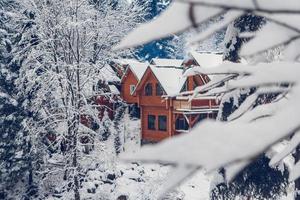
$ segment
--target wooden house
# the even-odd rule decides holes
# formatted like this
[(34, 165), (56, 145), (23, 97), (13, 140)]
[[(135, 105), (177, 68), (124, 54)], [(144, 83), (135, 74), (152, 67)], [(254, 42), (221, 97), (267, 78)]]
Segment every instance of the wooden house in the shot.
[[(188, 91), (192, 91), (197, 87), (208, 83), (213, 77), (202, 74), (184, 77), (183, 74), (186, 69), (194, 66), (211, 67), (221, 63), (222, 59), (221, 55), (200, 54), (193, 51), (184, 61), (173, 60), (163, 59), (154, 59), (148, 64), (140, 65), (138, 76), (136, 69), (129, 66), (125, 75), (122, 79), (122, 86), (121, 95), (128, 103), (134, 103), (140, 108), (141, 128), (141, 137), (143, 142), (156, 142), (174, 135), (187, 132), (198, 122), (206, 118), (216, 118), (218, 109), (218, 105), (216, 97), (196, 97), (191, 101), (189, 101), (190, 97)], [(130, 85), (135, 85), (130, 89)], [(134, 66), (139, 67), (139, 65)]]

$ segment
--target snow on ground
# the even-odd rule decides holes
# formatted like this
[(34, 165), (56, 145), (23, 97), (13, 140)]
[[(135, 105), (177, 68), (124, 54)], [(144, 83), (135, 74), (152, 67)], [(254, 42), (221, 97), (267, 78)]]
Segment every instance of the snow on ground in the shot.
[[(171, 166), (156, 164), (148, 164), (137, 162), (123, 162), (119, 160), (109, 152), (108, 147), (102, 143), (96, 145), (94, 150), (89, 156), (85, 156), (80, 162), (86, 170), (86, 174), (82, 183), (82, 187), (80, 190), (81, 198), (85, 200), (115, 200), (122, 195), (127, 196), (129, 200), (157, 200), (159, 191), (170, 176), (171, 172)], [(173, 191), (168, 194), (163, 200), (209, 200), (209, 192), (213, 177), (213, 175), (209, 175), (202, 170), (190, 177)], [(131, 120), (126, 124), (125, 142), (125, 153), (138, 151), (140, 148), (140, 120), (137, 119)], [(65, 183), (62, 179), (61, 181), (52, 176), (50, 180), (53, 179), (56, 183), (57, 186), (53, 195), (44, 198), (50, 200), (67, 199), (73, 199), (73, 195), (72, 191), (59, 192)], [(279, 200), (293, 200), (293, 185), (288, 190), (288, 195)], [(242, 199), (237, 197), (236, 200), (240, 200)], [(47, 183), (51, 185), (51, 181)], [(58, 181), (61, 185), (57, 185)], [(58, 177), (62, 177), (60, 174)]]
[[(133, 152), (133, 153), (139, 150), (140, 148), (140, 126), (141, 126), (139, 118), (134, 120), (130, 120), (126, 127), (129, 130), (125, 131), (127, 132), (127, 136), (126, 137), (124, 146), (125, 152)], [(122, 155), (122, 152), (121, 153)]]
[[(157, 164), (140, 164), (136, 163), (134, 164), (121, 164), (117, 167), (124, 173), (122, 177), (117, 180), (116, 187), (116, 197), (122, 194), (128, 196), (130, 200), (140, 200), (153, 199), (153, 200), (158, 198), (157, 193), (160, 189), (162, 185), (167, 178), (170, 171), (170, 167)], [(166, 199), (173, 200), (173, 198), (177, 198), (183, 200), (209, 200), (209, 194), (210, 178), (205, 175), (203, 171), (199, 171), (197, 174), (177, 188), (172, 196)]]
[[(158, 191), (161, 187), (164, 182), (168, 177), (171, 167), (163, 165), (156, 164), (128, 163), (124, 163), (120, 162), (117, 168), (124, 172), (123, 176), (117, 180), (117, 185), (116, 189), (118, 194), (127, 194), (130, 200), (142, 200), (149, 199), (153, 200), (158, 199), (156, 195)], [(197, 173), (190, 177), (176, 189), (175, 194), (169, 198), (165, 198), (168, 200), (209, 200), (209, 196), (211, 183), (213, 179), (213, 174), (207, 174), (205, 171), (201, 170), (197, 172)], [(140, 149), (139, 139), (140, 127), (140, 120), (134, 120), (129, 123), (129, 128), (133, 137), (133, 140), (128, 140), (125, 145), (126, 153), (131, 152), (135, 152)], [(293, 200), (293, 184), (288, 188), (288, 192), (287, 196), (283, 196), (280, 200)], [(242, 199), (237, 197), (237, 200), (241, 200)]]
[(209, 198), (210, 184), (212, 177), (208, 175), (202, 171), (200, 171), (193, 176), (186, 182), (179, 187), (181, 191), (185, 194), (184, 200), (208, 200)]
[[(116, 197), (123, 194), (128, 196), (130, 200), (136, 200), (155, 199), (159, 198), (156, 195), (161, 186), (167, 178), (171, 168), (170, 166), (155, 164), (132, 163), (128, 163), (118, 162), (117, 169), (124, 175), (117, 179), (116, 186), (115, 195)], [(210, 183), (211, 177), (205, 174), (204, 171), (198, 171), (194, 176), (190, 178), (175, 190), (169, 198), (166, 199), (171, 200), (176, 198), (184, 200), (209, 200), (209, 193)], [(133, 120), (128, 123), (129, 134), (127, 138), (132, 138), (126, 140), (125, 147), (125, 152), (137, 152), (140, 148), (140, 120)]]

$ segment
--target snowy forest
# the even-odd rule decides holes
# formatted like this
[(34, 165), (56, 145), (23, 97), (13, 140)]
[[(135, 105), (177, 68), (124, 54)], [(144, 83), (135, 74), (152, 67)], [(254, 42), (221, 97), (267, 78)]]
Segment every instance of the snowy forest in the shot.
[[(208, 200), (300, 200), (300, 63), (300, 0), (96, 0), (0, 0), (0, 199), (7, 200)], [(207, 102), (208, 108), (193, 106), (196, 102)], [(147, 137), (158, 140), (146, 141)], [(126, 80), (130, 82), (126, 91)], [(156, 80), (154, 87), (149, 83)], [(167, 132), (168, 136), (163, 136), (163, 131)]]

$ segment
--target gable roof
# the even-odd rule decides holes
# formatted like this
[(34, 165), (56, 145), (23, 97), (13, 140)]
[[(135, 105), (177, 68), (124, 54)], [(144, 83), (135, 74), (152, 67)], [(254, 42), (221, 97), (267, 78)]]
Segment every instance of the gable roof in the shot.
[(165, 67), (159, 67), (152, 65), (147, 68), (146, 72), (138, 84), (137, 88), (136, 86), (136, 91), (139, 86), (145, 82), (147, 75), (147, 71), (152, 72), (152, 73), (161, 85), (165, 92), (166, 92), (166, 96), (174, 96), (179, 94), (187, 78), (183, 76), (183, 68)]
[[(221, 64), (222, 64), (223, 60), (223, 55), (220, 53), (213, 53), (203, 52), (199, 53), (195, 51), (191, 51), (189, 54), (190, 57), (195, 60), (195, 61), (198, 65), (199, 66), (205, 68), (215, 67)], [(210, 80), (217, 78), (215, 77), (220, 75), (206, 75), (208, 76)]]
[(133, 64), (129, 64), (129, 66), (128, 66), (132, 71), (138, 80), (139, 81), (141, 79), (145, 72), (149, 64), (147, 63), (135, 63)]
[(176, 67), (181, 67), (181, 66), (183, 62), (183, 60), (175, 59), (167, 59), (155, 58), (151, 60), (151, 64), (162, 67), (169, 67), (167, 66), (171, 67), (169, 66)]
[(223, 61), (223, 56), (222, 54), (214, 53), (199, 53), (195, 51), (191, 51), (189, 54), (198, 64), (201, 68), (202, 67), (206, 68), (213, 67), (220, 65)]
[(175, 96), (179, 94), (182, 88), (186, 81), (187, 77), (183, 77), (183, 68), (169, 67), (158, 67), (153, 65), (149, 65), (151, 66), (148, 66), (146, 71), (144, 75), (138, 83), (136, 89), (135, 87), (135, 91), (139, 90), (142, 88), (143, 84), (145, 84), (149, 75), (149, 74), (153, 74), (154, 76), (160, 84), (163, 89), (166, 93), (165, 95), (168, 96)]
[(149, 65), (148, 63), (142, 63), (135, 60), (133, 61), (129, 60), (125, 60), (127, 66), (128, 65), (125, 73), (123, 77), (122, 76), (122, 81), (123, 79), (128, 72), (128, 69), (130, 69), (133, 73), (137, 80), (138, 81), (140, 81), (146, 70)]

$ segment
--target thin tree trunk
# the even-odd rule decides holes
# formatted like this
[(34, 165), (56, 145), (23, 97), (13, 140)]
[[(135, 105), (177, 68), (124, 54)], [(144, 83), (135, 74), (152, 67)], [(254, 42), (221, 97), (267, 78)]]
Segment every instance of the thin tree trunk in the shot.
[[(74, 178), (74, 186), (75, 186), (74, 190), (75, 196), (75, 200), (80, 200), (79, 186), (77, 166), (77, 142), (78, 138), (81, 113), (80, 114), (81, 95), (81, 91), (80, 82), (81, 84), (80, 77), (80, 49), (79, 51), (80, 39), (79, 35), (78, 27), (76, 27), (76, 53), (77, 59), (76, 57), (77, 62), (76, 77), (76, 83), (77, 87), (75, 99), (77, 100), (74, 102), (76, 107), (76, 120), (74, 136), (73, 140), (74, 142), (74, 149), (73, 164), (75, 168), (76, 172)], [(76, 9), (76, 23), (77, 21), (77, 12), (78, 6)]]
[(73, 139), (73, 153), (72, 168), (73, 166), (75, 171), (74, 176), (74, 190), (75, 200), (80, 200), (79, 185), (77, 169), (78, 165), (77, 160), (77, 147), (76, 149), (77, 143), (77, 137), (76, 135)]

